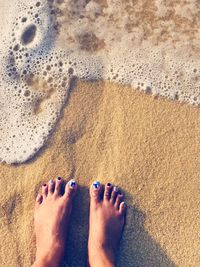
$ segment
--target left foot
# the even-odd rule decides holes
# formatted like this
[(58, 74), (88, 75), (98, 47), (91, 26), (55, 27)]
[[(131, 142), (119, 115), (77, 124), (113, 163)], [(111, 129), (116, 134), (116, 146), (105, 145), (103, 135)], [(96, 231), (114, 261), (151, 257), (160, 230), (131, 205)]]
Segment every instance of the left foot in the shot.
[(32, 267), (47, 267), (45, 266), (52, 267), (50, 266), (56, 267), (60, 265), (64, 252), (65, 244), (67, 236), (68, 225), (69, 219), (71, 213), (73, 196), (74, 198), (77, 188), (77, 184), (71, 179), (66, 185), (64, 194), (62, 194), (61, 189), (63, 185), (63, 180), (59, 177), (55, 180), (50, 180), (48, 184), (44, 184), (42, 187), (42, 194), (39, 194), (36, 199), (34, 218), (35, 229), (36, 237), (36, 260)]

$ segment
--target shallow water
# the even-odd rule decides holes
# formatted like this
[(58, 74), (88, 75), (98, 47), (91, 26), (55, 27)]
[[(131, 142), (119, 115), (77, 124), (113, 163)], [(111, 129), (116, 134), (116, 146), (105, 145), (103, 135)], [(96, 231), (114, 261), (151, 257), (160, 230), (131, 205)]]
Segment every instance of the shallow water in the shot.
[(98, 1), (71, 1), (67, 0), (17, 1), (13, 0), (8, 3), (0, 2), (0, 24), (1, 42), (0, 59), (2, 63), (0, 70), (0, 124), (1, 128), (0, 135), (0, 160), (9, 163), (23, 162), (32, 157), (44, 144), (55, 127), (63, 106), (67, 99), (71, 81), (74, 76), (83, 79), (95, 80), (103, 79), (125, 84), (131, 84), (133, 88), (137, 88), (151, 94), (164, 96), (176, 100), (196, 105), (200, 105), (200, 61), (199, 57), (200, 45), (200, 23), (199, 19), (200, 7), (199, 1), (192, 1), (184, 3), (180, 1), (122, 1)]

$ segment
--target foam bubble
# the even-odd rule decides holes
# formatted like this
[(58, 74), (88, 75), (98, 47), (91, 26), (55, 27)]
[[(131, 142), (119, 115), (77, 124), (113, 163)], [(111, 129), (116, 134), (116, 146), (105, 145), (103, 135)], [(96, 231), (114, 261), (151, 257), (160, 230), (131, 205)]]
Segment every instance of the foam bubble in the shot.
[[(32, 24), (28, 26), (23, 33), (21, 37), (21, 41), (23, 45), (27, 45), (33, 41), (36, 34), (37, 28), (35, 24)], [(17, 51), (16, 49), (15, 51)]]

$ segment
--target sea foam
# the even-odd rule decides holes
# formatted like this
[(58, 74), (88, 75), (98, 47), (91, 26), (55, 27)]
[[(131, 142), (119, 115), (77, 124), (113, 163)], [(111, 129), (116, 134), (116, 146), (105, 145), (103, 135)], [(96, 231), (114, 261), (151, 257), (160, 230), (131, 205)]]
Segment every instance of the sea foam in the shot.
[(153, 1), (116, 1), (108, 0), (101, 1), (43, 0), (39, 1), (27, 0), (1, 2), (0, 21), (1, 47), (0, 52), (1, 67), (0, 65), (0, 160), (9, 163), (21, 163), (33, 157), (45, 143), (53, 130), (59, 117), (68, 95), (71, 79), (75, 76), (82, 79), (94, 80), (103, 79), (123, 84), (128, 84), (149, 94), (158, 95), (194, 105), (200, 105), (200, 60), (199, 56), (200, 46), (200, 23), (198, 19), (198, 13), (200, 9), (198, 1), (187, 3), (157, 0)]

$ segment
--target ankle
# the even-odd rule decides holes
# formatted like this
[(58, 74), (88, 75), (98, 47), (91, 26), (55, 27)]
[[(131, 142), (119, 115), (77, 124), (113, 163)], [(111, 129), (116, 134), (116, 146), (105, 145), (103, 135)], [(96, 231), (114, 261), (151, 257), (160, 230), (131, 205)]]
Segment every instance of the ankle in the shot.
[(54, 246), (51, 250), (45, 252), (44, 250), (43, 252), (37, 251), (36, 254), (36, 258), (35, 262), (32, 267), (59, 267), (63, 256), (63, 247), (62, 247), (55, 245)]
[(101, 266), (108, 267), (115, 267), (115, 258), (113, 254), (108, 250), (98, 248), (100, 249), (96, 250), (96, 253), (90, 254), (89, 255), (89, 266), (92, 267), (103, 267)]
[(42, 258), (40, 259), (36, 259), (33, 265), (31, 266), (34, 267), (58, 267), (59, 265), (59, 263), (55, 263), (50, 260), (47, 258)]
[(47, 256), (43, 256), (45, 257), (37, 258), (36, 259), (33, 265), (31, 266), (34, 267), (59, 267), (61, 260), (58, 260), (58, 259)]

